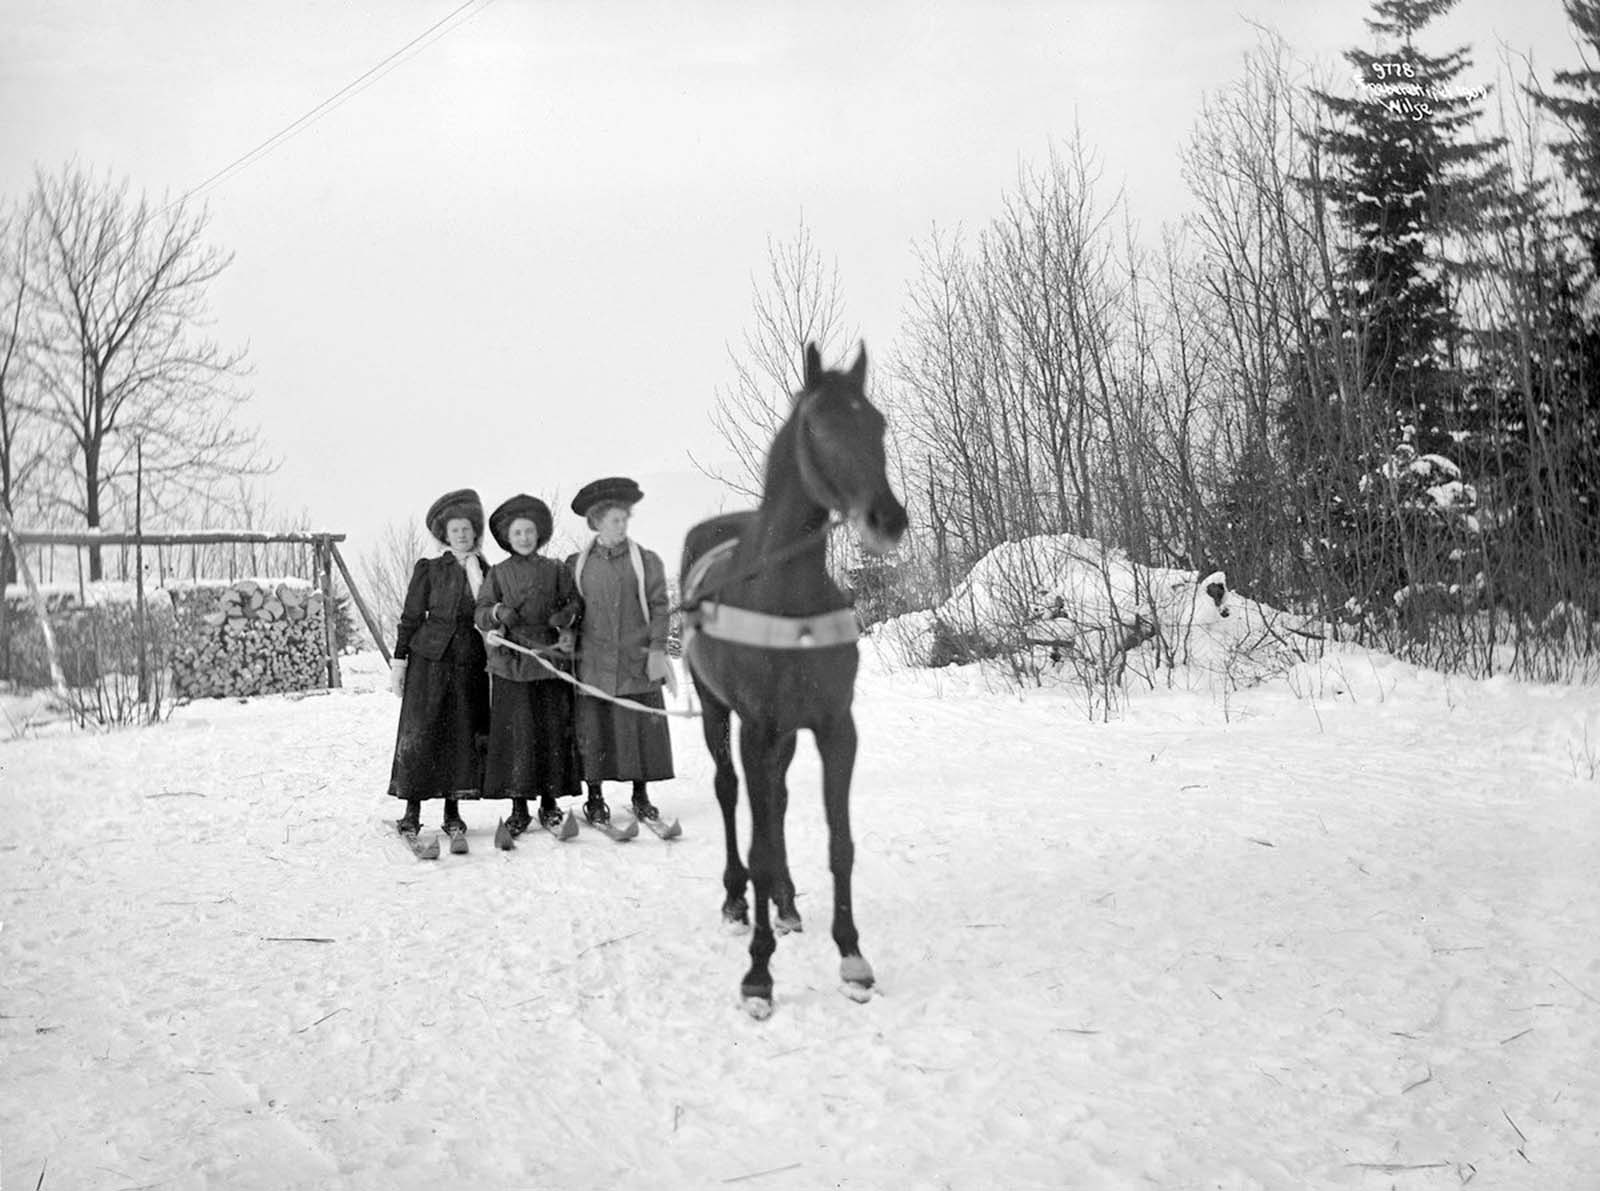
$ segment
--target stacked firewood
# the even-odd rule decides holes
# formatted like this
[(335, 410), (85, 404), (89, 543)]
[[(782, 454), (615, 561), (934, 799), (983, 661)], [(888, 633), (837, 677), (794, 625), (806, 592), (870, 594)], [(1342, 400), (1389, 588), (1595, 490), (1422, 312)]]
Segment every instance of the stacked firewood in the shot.
[(171, 662), (174, 692), (182, 698), (232, 697), (321, 688), (327, 685), (323, 595), (302, 580), (268, 580), (246, 579), (229, 584), (204, 582), (172, 589), (180, 632)]

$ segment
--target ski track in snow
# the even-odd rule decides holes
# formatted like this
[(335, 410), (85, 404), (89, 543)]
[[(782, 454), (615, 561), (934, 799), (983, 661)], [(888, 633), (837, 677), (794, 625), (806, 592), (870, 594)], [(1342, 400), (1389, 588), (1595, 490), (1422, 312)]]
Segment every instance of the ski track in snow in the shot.
[(347, 659), (348, 688), (312, 697), (193, 703), (156, 728), (105, 735), (53, 733), (0, 745), (0, 1039), (0, 1178), (19, 1187), (100, 1188), (820, 1188), (1540, 1188), (1600, 1188), (1600, 691), (1445, 679), (1380, 659), (1304, 668), (1285, 685), (1233, 693), (1136, 693), (1123, 720), (1097, 725), (1064, 693), (996, 693), (968, 670), (885, 674), (868, 660), (857, 704), (862, 741), (853, 798), (856, 916), (880, 992), (865, 1006), (840, 996), (816, 756), (806, 737), (790, 774), (789, 853), (806, 931), (778, 940), (775, 1016), (758, 1024), (736, 1005), (749, 939), (720, 928), (722, 837), (698, 724), (672, 721), (679, 778), (656, 792), (686, 838), (614, 844), (589, 831), (565, 846), (535, 830), (504, 854), (491, 844), (501, 804), (464, 804), (473, 854), (418, 863), (392, 833), (387, 781), (397, 707), (371, 657)]

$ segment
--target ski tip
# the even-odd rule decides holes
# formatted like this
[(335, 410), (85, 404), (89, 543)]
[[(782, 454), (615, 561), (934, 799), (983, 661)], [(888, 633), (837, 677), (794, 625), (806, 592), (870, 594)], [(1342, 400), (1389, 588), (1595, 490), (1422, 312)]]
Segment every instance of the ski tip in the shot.
[(502, 819), (498, 821), (494, 837), (494, 844), (499, 850), (506, 851), (512, 850), (515, 846), (514, 839), (504, 820)]
[(580, 830), (577, 818), (573, 812), (569, 810), (559, 829), (559, 838), (564, 841), (569, 840), (577, 836)]
[(624, 841), (633, 840), (639, 833), (638, 823), (634, 821), (618, 831), (617, 838)]
[(675, 818), (671, 824), (661, 830), (661, 838), (670, 840), (679, 838), (682, 834), (682, 829), (679, 821)]

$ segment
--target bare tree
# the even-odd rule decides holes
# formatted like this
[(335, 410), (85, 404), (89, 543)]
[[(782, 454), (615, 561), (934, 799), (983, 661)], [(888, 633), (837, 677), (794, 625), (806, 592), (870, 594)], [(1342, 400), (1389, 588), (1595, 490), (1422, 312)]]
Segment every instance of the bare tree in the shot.
[[(10, 517), (17, 512), (18, 497), (32, 471), (42, 459), (42, 454), (30, 453), (25, 444), (30, 412), (22, 400), (22, 372), (26, 364), (22, 331), (28, 281), (25, 221), (8, 210), (0, 210), (0, 508)], [(16, 580), (15, 563), (9, 538), (0, 538), (0, 588)]]
[[(1343, 603), (1303, 544), (1331, 537), (1329, 521), (1341, 503), (1326, 494), (1322, 478), (1304, 474), (1287, 455), (1283, 416), (1292, 393), (1310, 390), (1355, 394), (1354, 352), (1341, 346), (1355, 341), (1333, 283), (1339, 232), (1326, 206), (1310, 77), (1281, 38), (1264, 30), (1238, 81), (1206, 99), (1184, 155), (1185, 178), (1197, 204), (1187, 226), (1196, 251), (1189, 267), (1189, 325), (1208, 355), (1212, 376), (1198, 398), (1215, 440), (1203, 481), (1207, 514), (1200, 517), (1202, 552), (1226, 562), (1233, 585), (1285, 604), (1307, 597), (1330, 609)], [(1344, 449), (1378, 435), (1354, 400), (1325, 403), (1316, 429), (1323, 439)]]
[[(1182, 415), (1161, 408), (1171, 399), (1159, 359), (1164, 331), (1141, 284), (1142, 261), (1120, 194), (1100, 202), (1098, 165), (1079, 138), (1052, 153), (1046, 168), (1026, 171), (969, 252), (958, 238), (935, 236), (921, 254), (922, 275), (910, 287), (909, 326), (898, 369), (900, 427), (914, 446), (907, 464), (934, 520), (935, 557), (962, 569), (1001, 542), (1035, 534), (1070, 532), (1122, 543), (1142, 558), (1183, 536), (1167, 523), (1186, 500), (1151, 501), (1147, 482), (1164, 471)], [(1119, 242), (1112, 228), (1119, 217), (1125, 225)]]
[[(29, 208), (39, 230), (29, 286), (41, 407), (71, 438), (77, 489), (67, 505), (90, 528), (100, 527), (109, 508), (129, 499), (136, 445), (142, 440), (146, 508), (156, 515), (221, 477), (268, 472), (253, 432), (236, 426), (233, 416), (245, 399), (231, 384), (243, 371), (243, 352), (225, 350), (201, 334), (207, 319), (207, 291), (232, 259), (203, 241), (208, 217), (180, 200), (159, 208), (146, 197), (131, 198), (127, 184), (100, 183), (76, 168), (52, 178), (38, 173)], [(98, 549), (90, 551), (90, 578), (101, 577)]]
[(363, 590), (372, 611), (387, 639), (392, 642), (412, 574), (417, 560), (438, 551), (437, 544), (430, 551), (416, 520), (401, 524), (387, 523), (377, 545), (360, 555), (359, 566)]
[(934, 230), (925, 246), (917, 250), (921, 275), (912, 282), (908, 298), (908, 323), (895, 366), (897, 383), (890, 415), (902, 452), (905, 489), (916, 493), (932, 546), (940, 598), (946, 598), (968, 566), (1006, 535), (1005, 514), (989, 414), (992, 403), (980, 352), (983, 326), (993, 325), (985, 310), (976, 267), (959, 237)]
[(792, 395), (803, 385), (802, 362), (806, 345), (814, 341), (827, 359), (832, 357), (856, 335), (843, 333), (844, 308), (836, 265), (825, 265), (803, 220), (792, 240), (777, 242), (768, 237), (766, 277), (752, 280), (752, 321), (738, 350), (728, 349), (735, 373), (733, 385), (718, 390), (711, 420), (734, 460), (732, 474), (717, 473), (697, 463), (703, 472), (744, 496), (758, 500), (762, 489), (767, 451), (776, 432), (788, 416)]

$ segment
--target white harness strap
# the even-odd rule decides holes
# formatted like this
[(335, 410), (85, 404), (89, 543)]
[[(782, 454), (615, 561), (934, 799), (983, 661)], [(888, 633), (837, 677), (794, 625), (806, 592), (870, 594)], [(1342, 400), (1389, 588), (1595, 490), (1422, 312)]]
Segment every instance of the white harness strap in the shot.
[(781, 617), (726, 605), (707, 603), (700, 606), (697, 628), (700, 633), (718, 640), (770, 649), (801, 650), (850, 644), (859, 640), (860, 632), (854, 609), (847, 608), (808, 617)]
[[(685, 617), (682, 633), (682, 647), (685, 655), (695, 632), (699, 632), (718, 640), (770, 649), (801, 650), (850, 644), (859, 640), (860, 630), (854, 610), (847, 608), (806, 617), (784, 617), (706, 601), (700, 603), (692, 614)], [(738, 539), (730, 539), (709, 550), (694, 563), (685, 578), (683, 598), (691, 601), (713, 565), (736, 550)]]

